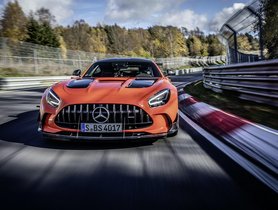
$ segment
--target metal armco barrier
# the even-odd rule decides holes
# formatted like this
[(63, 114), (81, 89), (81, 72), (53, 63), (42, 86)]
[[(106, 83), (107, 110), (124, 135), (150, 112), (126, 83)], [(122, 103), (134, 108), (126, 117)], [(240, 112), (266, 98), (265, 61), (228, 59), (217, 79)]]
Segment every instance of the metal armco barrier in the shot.
[(5, 90), (23, 89), (28, 88), (45, 87), (57, 82), (70, 78), (70, 76), (52, 76), (48, 77), (16, 77), (4, 78), (0, 78), (0, 89)]
[(175, 70), (175, 75), (183, 75), (191, 73), (200, 72), (203, 70), (203, 67), (195, 67), (197, 68), (192, 68), (177, 70)]
[[(69, 76), (43, 76), (39, 77), (14, 77), (0, 78), (0, 90), (9, 90), (22, 89), (29, 88), (44, 87), (49, 86), (54, 83), (63, 80), (69, 79), (71, 77)], [(190, 73), (199, 72), (201, 72), (203, 68), (199, 67), (200, 68), (193, 68), (181, 70), (175, 70), (175, 74), (178, 75), (182, 75)]]
[(205, 68), (203, 71), (203, 82), (205, 87), (212, 89), (216, 91), (228, 90), (238, 92), (240, 98), (244, 99), (272, 105), (278, 106), (278, 59), (275, 60), (250, 63), (238, 64), (231, 65), (211, 67)]

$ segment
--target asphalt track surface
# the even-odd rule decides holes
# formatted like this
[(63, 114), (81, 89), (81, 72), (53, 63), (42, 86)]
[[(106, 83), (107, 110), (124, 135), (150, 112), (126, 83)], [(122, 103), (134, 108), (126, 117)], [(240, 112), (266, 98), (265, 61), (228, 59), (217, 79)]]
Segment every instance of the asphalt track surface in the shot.
[[(277, 201), (278, 196), (246, 172), (239, 166), (194, 131), (184, 120), (180, 119), (180, 128), (179, 133), (176, 137), (161, 139), (151, 143), (93, 143), (57, 142), (43, 141), (37, 130), (37, 118), (39, 101), (43, 90), (37, 89), (20, 91), (0, 91), (0, 203), (1, 209), (128, 209), (229, 209), (235, 210), (240, 209), (278, 209)], [(173, 79), (175, 85), (181, 85), (200, 77), (198, 74)]]

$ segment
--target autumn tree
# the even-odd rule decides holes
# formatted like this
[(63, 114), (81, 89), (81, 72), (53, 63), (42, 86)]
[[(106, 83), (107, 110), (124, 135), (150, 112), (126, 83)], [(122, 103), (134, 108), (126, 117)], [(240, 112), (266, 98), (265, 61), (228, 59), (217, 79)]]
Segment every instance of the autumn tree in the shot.
[(246, 33), (245, 35), (248, 39), (248, 41), (251, 46), (251, 50), (259, 50), (259, 42), (258, 38), (257, 38), (250, 34)]
[(165, 45), (162, 44), (164, 38), (163, 37), (163, 27), (159, 26), (153, 26), (148, 29), (148, 31), (150, 34), (150, 50), (152, 57), (163, 57), (167, 54), (166, 50)]
[(27, 26), (26, 28), (27, 23), (27, 19), (23, 11), (18, 2), (19, 1), (16, 1), (12, 2), (8, 2), (4, 9), (3, 14), (1, 21), (1, 28), (2, 26), (1, 36), (7, 37), (12, 39), (21, 41), (26, 39), (27, 35)]
[(153, 26), (148, 29), (148, 30), (150, 34), (150, 50), (151, 54), (155, 57), (169, 57), (184, 56), (188, 55), (188, 48), (187, 48), (184, 36), (181, 30), (176, 27), (170, 26)]
[[(128, 28), (122, 27), (116, 24), (112, 25), (104, 25), (91, 26), (83, 20), (79, 20), (66, 27), (57, 25), (55, 18), (47, 8), (41, 8), (35, 12), (31, 12), (27, 19), (17, 1), (11, 2), (9, 1), (4, 8), (2, 18), (0, 21), (1, 25), (0, 30), (1, 35), (16, 40), (31, 42), (37, 44), (61, 48), (63, 58), (67, 56), (67, 50), (76, 50), (100, 53), (111, 53), (121, 55), (148, 57), (166, 57), (219, 55), (224, 53), (223, 46), (218, 40), (215, 35), (207, 35), (197, 27), (193, 30), (189, 30), (185, 27), (179, 28), (172, 26), (152, 26), (147, 29), (139, 28)], [(239, 36), (239, 48), (243, 50), (253, 50), (258, 48), (258, 39), (248, 35)], [(267, 15), (275, 17), (275, 15), (269, 4), (273, 4), (274, 0), (260, 0), (265, 2), (266, 16), (266, 22), (264, 29), (266, 34), (267, 40), (272, 40), (273, 35), (267, 32), (268, 24), (272, 24), (275, 29), (275, 25)], [(275, 39), (274, 42), (266, 42), (270, 53), (275, 51)]]
[(69, 26), (63, 31), (62, 35), (66, 44), (68, 49), (75, 50), (90, 51), (90, 26), (84, 20), (80, 20), (74, 22), (73, 26)]
[(62, 35), (63, 31), (64, 31), (64, 27), (62, 26), (56, 26), (54, 29), (55, 34), (56, 34), (60, 45), (59, 47), (61, 51), (61, 54), (63, 58), (67, 58), (67, 49), (66, 44)]
[(168, 45), (170, 56), (171, 57), (183, 56), (187, 56), (189, 54), (187, 46), (183, 35), (180, 30), (177, 27), (169, 26), (166, 29), (165, 34), (167, 38), (166, 39), (166, 45)]
[(191, 56), (201, 56), (202, 44), (201, 40), (196, 36), (194, 35), (192, 36), (190, 36), (187, 41), (188, 46), (190, 53)]
[(249, 51), (253, 48), (252, 47), (249, 41), (247, 36), (243, 34), (241, 34), (237, 37), (238, 49), (240, 50), (245, 51)]
[(108, 40), (107, 35), (104, 28), (102, 26), (98, 26), (96, 27), (92, 27), (90, 30), (90, 51), (101, 53), (106, 53), (107, 51), (107, 46)]
[(216, 35), (208, 35), (207, 39), (208, 47), (208, 52), (209, 56), (214, 56), (223, 55), (225, 53), (225, 49), (223, 45), (219, 40)]
[(123, 53), (124, 54), (130, 56), (150, 57), (151, 57), (150, 53), (148, 50), (149, 48), (147, 47), (148, 43), (149, 35), (146, 30), (142, 29), (128, 29), (127, 40), (127, 47)]

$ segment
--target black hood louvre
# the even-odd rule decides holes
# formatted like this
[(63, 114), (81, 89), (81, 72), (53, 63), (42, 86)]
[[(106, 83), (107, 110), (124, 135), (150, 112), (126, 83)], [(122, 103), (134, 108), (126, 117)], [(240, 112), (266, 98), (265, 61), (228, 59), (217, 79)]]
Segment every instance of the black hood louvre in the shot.
[(93, 80), (91, 79), (83, 79), (79, 80), (74, 80), (70, 81), (67, 85), (68, 88), (87, 88), (92, 81), (93, 83)]
[(144, 88), (152, 86), (156, 81), (157, 80), (151, 79), (136, 79), (132, 81), (128, 86), (128, 88)]

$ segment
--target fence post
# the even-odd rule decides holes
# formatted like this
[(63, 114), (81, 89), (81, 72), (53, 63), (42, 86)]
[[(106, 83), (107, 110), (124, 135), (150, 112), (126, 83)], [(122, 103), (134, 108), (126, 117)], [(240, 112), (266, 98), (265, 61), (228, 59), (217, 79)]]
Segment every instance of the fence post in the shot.
[(33, 51), (34, 66), (35, 70), (35, 74), (38, 75), (39, 72), (38, 71), (37, 55), (37, 52), (35, 48)]
[(7, 62), (7, 46), (6, 39), (5, 38), (1, 38), (2, 44), (2, 52), (4, 52), (2, 56), (1, 54), (2, 60), (2, 65), (5, 66), (6, 66)]
[(78, 59), (79, 66), (79, 69), (81, 69), (81, 61), (80, 52), (78, 52), (78, 57), (79, 61)]

